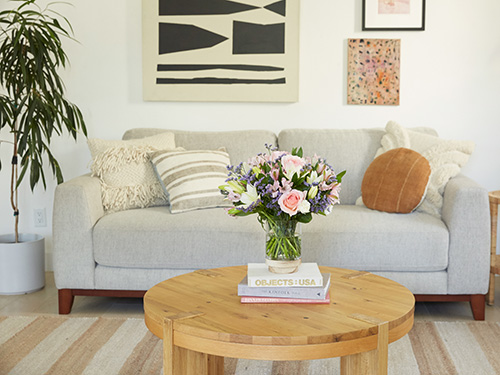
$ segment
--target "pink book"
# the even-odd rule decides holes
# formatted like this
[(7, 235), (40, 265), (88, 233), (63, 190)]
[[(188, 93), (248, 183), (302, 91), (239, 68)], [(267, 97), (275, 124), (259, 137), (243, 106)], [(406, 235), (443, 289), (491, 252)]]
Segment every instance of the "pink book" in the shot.
[(241, 296), (241, 303), (245, 303), (276, 304), (282, 303), (291, 304), (329, 304), (330, 302), (329, 292), (324, 299), (309, 299), (289, 298), (267, 297), (259, 297), (245, 296)]

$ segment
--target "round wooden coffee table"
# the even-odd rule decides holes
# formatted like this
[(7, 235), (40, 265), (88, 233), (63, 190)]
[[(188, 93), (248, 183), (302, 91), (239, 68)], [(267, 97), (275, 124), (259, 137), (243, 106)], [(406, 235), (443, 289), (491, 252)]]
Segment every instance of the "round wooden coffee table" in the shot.
[(239, 266), (198, 271), (171, 278), (151, 288), (144, 297), (145, 322), (150, 331), (163, 340), (164, 354), (164, 375), (191, 374), (224, 374), (224, 357), (266, 360), (305, 360), (336, 357), (341, 357), (341, 374), (387, 374), (388, 344), (404, 336), (413, 327), (414, 297), (410, 291), (398, 283), (369, 273), (329, 267), (320, 267), (321, 272), (331, 272), (330, 304), (241, 304), (236, 285), (246, 276), (246, 266)]

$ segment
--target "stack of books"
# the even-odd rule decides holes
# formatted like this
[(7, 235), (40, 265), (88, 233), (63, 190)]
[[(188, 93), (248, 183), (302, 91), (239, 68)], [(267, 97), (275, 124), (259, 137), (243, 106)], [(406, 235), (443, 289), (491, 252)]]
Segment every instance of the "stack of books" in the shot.
[(300, 303), (317, 304), (326, 304), (330, 303), (329, 289), (330, 285), (330, 273), (321, 273), (317, 263), (302, 263), (297, 272), (290, 274), (278, 274), (270, 272), (266, 264), (260, 263), (249, 263), (248, 266), (247, 276), (238, 284), (238, 294), (241, 298), (241, 303), (281, 303), (296, 304)]

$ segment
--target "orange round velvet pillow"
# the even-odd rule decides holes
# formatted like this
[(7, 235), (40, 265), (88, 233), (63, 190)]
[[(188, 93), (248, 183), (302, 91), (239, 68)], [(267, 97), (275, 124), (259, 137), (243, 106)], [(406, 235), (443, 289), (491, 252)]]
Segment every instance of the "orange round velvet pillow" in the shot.
[(417, 152), (406, 148), (398, 148), (386, 152), (375, 158), (366, 171), (363, 179), (361, 188), (362, 194), (362, 200), (366, 207), (381, 211), (395, 213), (410, 213), (420, 204), (425, 195), (431, 171), (430, 165), (427, 159)]

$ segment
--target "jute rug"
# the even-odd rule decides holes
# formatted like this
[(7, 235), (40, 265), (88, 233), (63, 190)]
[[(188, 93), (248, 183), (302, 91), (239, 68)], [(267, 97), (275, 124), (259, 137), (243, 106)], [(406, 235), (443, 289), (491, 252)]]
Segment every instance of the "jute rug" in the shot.
[[(98, 318), (77, 318), (52, 316), (15, 317), (0, 317), (0, 374), (38, 375), (47, 374), (67, 375), (74, 374), (108, 375), (119, 374), (162, 374), (162, 342), (149, 332), (141, 319)], [(389, 374), (398, 375), (425, 374), (500, 374), (500, 324), (483, 322), (416, 322), (410, 334), (389, 346)], [(305, 375), (340, 374), (339, 358), (309, 361), (283, 362), (260, 361), (226, 358), (225, 363), (225, 373), (229, 375)]]

